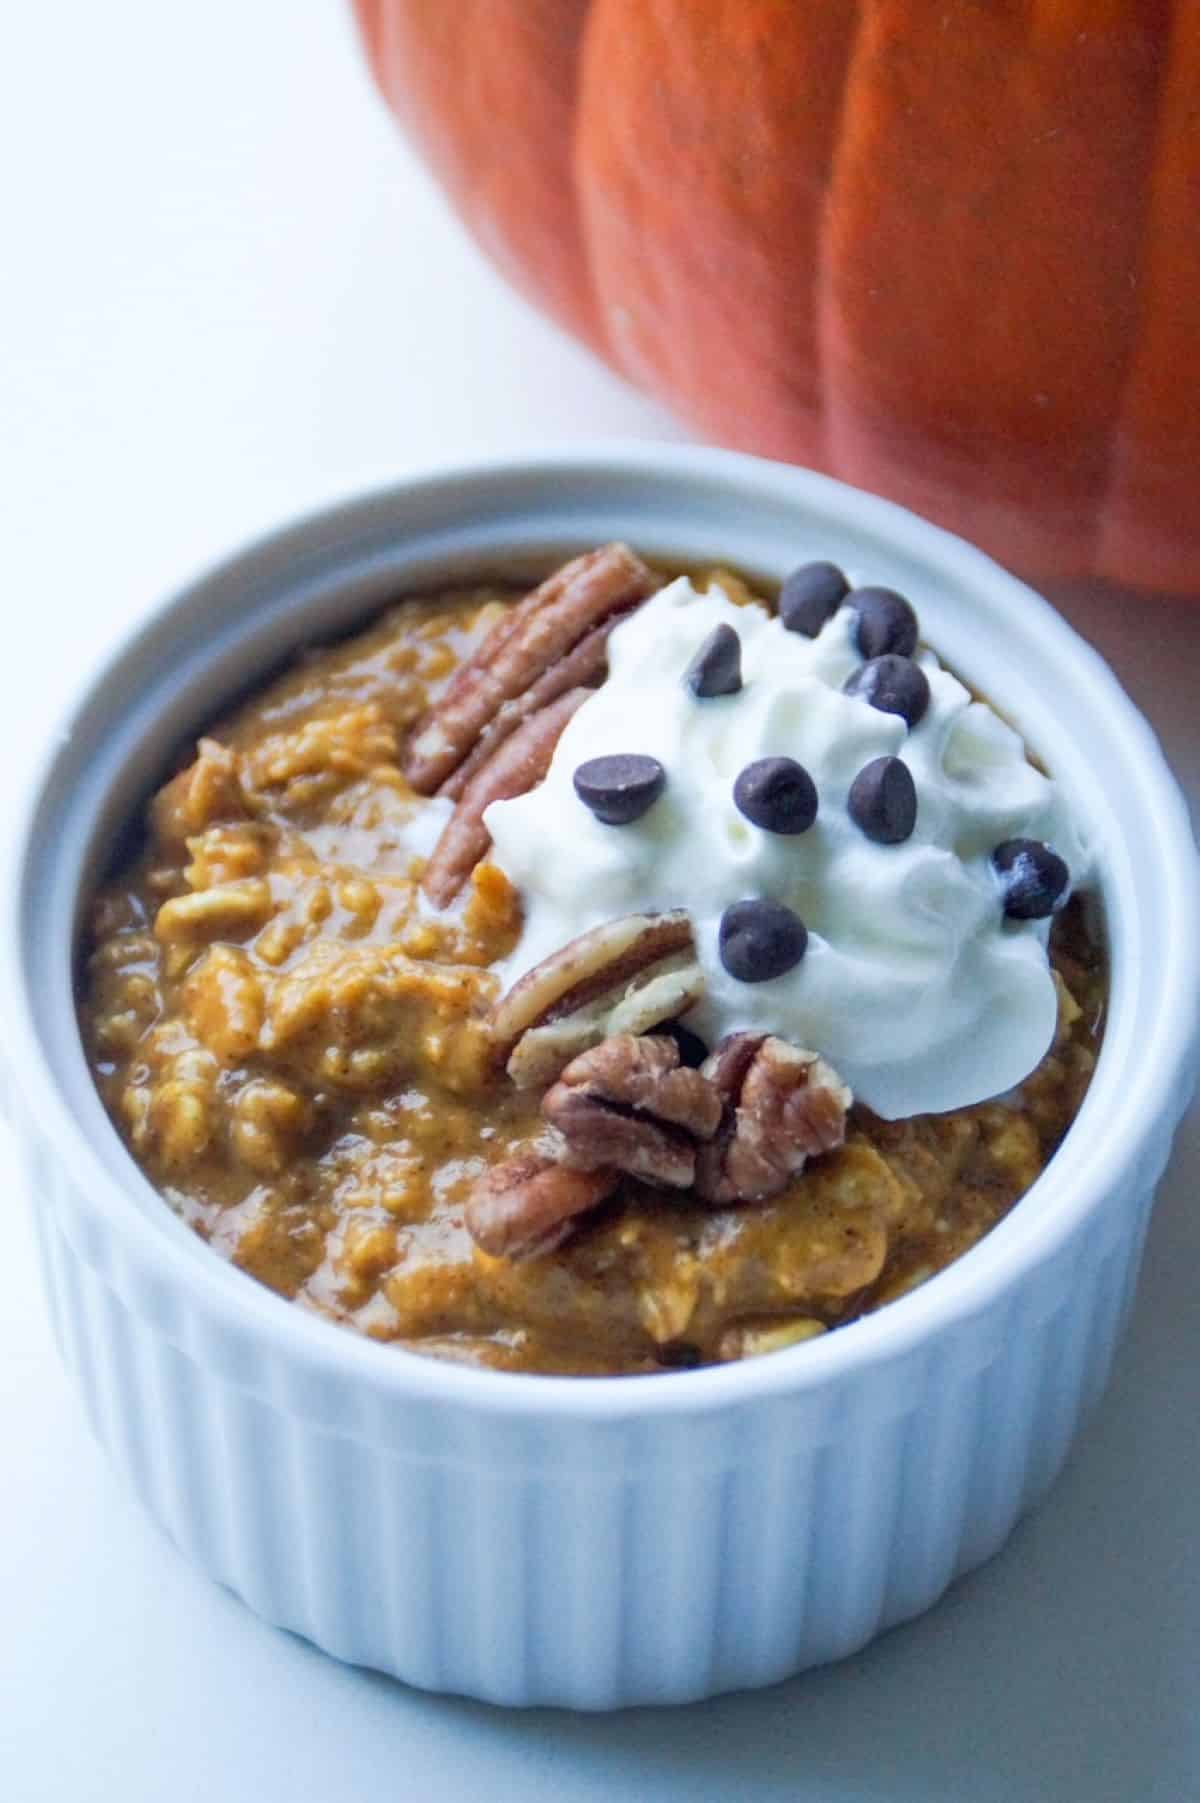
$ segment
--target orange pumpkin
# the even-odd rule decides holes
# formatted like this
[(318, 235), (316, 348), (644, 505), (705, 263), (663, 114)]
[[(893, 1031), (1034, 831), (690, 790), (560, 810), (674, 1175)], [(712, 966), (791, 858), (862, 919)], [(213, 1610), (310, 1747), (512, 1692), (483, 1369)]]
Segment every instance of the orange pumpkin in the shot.
[(713, 439), (829, 471), (901, 500), (1041, 576), (1103, 575), (1126, 583), (1200, 592), (1200, 12), (1197, 0), (613, 0), (355, 0), (377, 80), (484, 247), (518, 284), (628, 377), (666, 400)]

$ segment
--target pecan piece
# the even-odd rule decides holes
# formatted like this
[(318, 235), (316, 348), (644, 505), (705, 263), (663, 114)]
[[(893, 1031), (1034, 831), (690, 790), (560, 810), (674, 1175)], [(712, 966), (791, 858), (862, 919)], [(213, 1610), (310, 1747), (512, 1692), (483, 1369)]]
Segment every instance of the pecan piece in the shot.
[(677, 1045), (667, 1037), (640, 1038), (628, 1033), (610, 1038), (574, 1060), (543, 1099), (543, 1113), (564, 1141), (564, 1163), (587, 1172), (610, 1167), (652, 1183), (682, 1189), (690, 1188), (696, 1173), (697, 1143), (711, 1138), (722, 1121), (722, 1100), (714, 1084), (698, 1071), (680, 1065)]
[(651, 570), (626, 546), (615, 542), (569, 562), (512, 609), (487, 637), (416, 726), (405, 755), (404, 774), (420, 793), (431, 794), (452, 775), (507, 703), (524, 694), (608, 618), (644, 600), (657, 585)]
[(437, 790), (437, 796), (457, 801), (476, 772), (528, 717), (573, 687), (596, 687), (607, 674), (607, 641), (612, 632), (633, 609), (625, 608), (588, 633), (575, 648), (554, 663), (522, 694), (504, 703), (464, 759)]
[(496, 1005), (490, 1023), (500, 1056), (506, 1060), (509, 1076), (521, 1088), (551, 1084), (577, 1055), (615, 1035), (644, 1032), (687, 1011), (703, 994), (703, 976), (696, 958), (692, 926), (685, 910), (633, 915), (597, 927), (573, 940), (524, 975)]
[(810, 1158), (832, 1150), (844, 1142), (846, 1113), (853, 1096), (833, 1070), (817, 1054), (794, 1047), (780, 1038), (745, 1033), (728, 1036), (700, 1068), (725, 1101), (720, 1131), (699, 1151), (695, 1189), (704, 1200), (717, 1204), (766, 1199), (781, 1192)]
[(576, 687), (525, 720), (468, 783), (433, 852), (421, 883), (425, 893), (436, 906), (445, 906), (455, 898), (491, 843), (482, 815), (490, 803), (524, 794), (545, 776), (558, 741), (569, 719), (591, 691)]
[(492, 1256), (518, 1259), (552, 1251), (567, 1236), (576, 1217), (600, 1204), (619, 1183), (619, 1172), (609, 1169), (586, 1171), (566, 1165), (558, 1155), (562, 1148), (554, 1135), (547, 1136), (485, 1172), (476, 1182), (464, 1211), (465, 1225), (478, 1246)]

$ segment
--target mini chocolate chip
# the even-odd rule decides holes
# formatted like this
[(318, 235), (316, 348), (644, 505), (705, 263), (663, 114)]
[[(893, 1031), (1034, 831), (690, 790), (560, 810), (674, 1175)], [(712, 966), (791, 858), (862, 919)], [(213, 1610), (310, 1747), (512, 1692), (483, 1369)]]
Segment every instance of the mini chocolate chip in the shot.
[(685, 674), (685, 683), (697, 698), (708, 698), (736, 693), (742, 688), (741, 661), (741, 644), (737, 632), (726, 623), (720, 623), (697, 650)]
[(1019, 838), (1003, 842), (992, 852), (992, 863), (1002, 880), (1005, 916), (1012, 919), (1025, 920), (1044, 918), (1052, 914), (1065, 897), (1069, 882), (1069, 869), (1064, 860), (1043, 842)]
[(874, 658), (887, 654), (911, 657), (916, 649), (919, 633), (917, 617), (910, 603), (898, 593), (885, 587), (864, 587), (851, 591), (847, 604), (854, 608), (858, 616), (856, 638), (858, 648), (864, 658)]
[(704, 1360), (700, 1348), (691, 1343), (680, 1341), (669, 1341), (659, 1344), (654, 1351), (654, 1358), (661, 1367), (670, 1370), (688, 1370), (698, 1368)]
[(850, 788), (847, 806), (850, 817), (868, 839), (881, 844), (897, 844), (909, 839), (914, 829), (917, 813), (917, 793), (913, 778), (906, 764), (896, 756), (883, 756), (872, 761), (859, 772)]
[(770, 757), (753, 761), (741, 771), (734, 784), (733, 798), (740, 812), (755, 825), (769, 832), (791, 835), (804, 833), (814, 824), (818, 810), (818, 794), (812, 778), (802, 765), (788, 757)]
[(709, 1056), (709, 1047), (700, 1036), (677, 1019), (663, 1023), (652, 1029), (653, 1036), (669, 1037), (676, 1045), (681, 1066), (689, 1068), (699, 1068)]
[(778, 607), (779, 614), (785, 629), (815, 638), (849, 593), (849, 585), (843, 572), (831, 562), (815, 561), (798, 568), (786, 578), (781, 588)]
[(915, 726), (925, 714), (930, 700), (929, 684), (923, 670), (911, 659), (894, 654), (886, 654), (869, 660), (857, 668), (843, 685), (843, 692), (864, 700), (879, 710), (900, 715), (910, 727)]
[(666, 783), (666, 771), (656, 758), (638, 754), (614, 754), (591, 759), (578, 766), (574, 774), (574, 787), (579, 798), (602, 823), (613, 825), (625, 825), (637, 820), (650, 808), (662, 793)]
[(776, 902), (754, 898), (732, 903), (724, 912), (719, 926), (718, 944), (721, 961), (728, 973), (741, 982), (756, 983), (779, 977), (800, 962), (806, 952), (808, 935), (804, 924), (792, 910)]

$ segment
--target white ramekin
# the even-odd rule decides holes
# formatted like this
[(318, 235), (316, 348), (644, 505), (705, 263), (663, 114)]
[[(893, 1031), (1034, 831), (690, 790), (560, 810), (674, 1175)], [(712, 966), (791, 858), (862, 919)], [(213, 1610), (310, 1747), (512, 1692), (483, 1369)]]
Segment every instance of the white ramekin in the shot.
[[(3, 932), (5, 1052), (57, 1339), (99, 1437), (151, 1512), (188, 1555), (262, 1614), (336, 1654), (420, 1685), (502, 1702), (596, 1708), (687, 1699), (772, 1681), (855, 1650), (884, 1628), (927, 1609), (955, 1576), (990, 1556), (1059, 1470), (1082, 1411), (1102, 1388), (1137, 1270), (1151, 1199), (1195, 1075), (1200, 934), (1196, 860), (1186, 813), (1153, 736), (1097, 655), (1043, 602), (974, 550), (899, 509), (808, 473), (711, 450), (619, 446), (441, 473), (335, 506), (254, 544), (160, 607), (91, 679), (55, 742), (20, 829)], [(921, 1290), (824, 1340), (743, 1364), (640, 1380), (525, 1377), (442, 1365), (360, 1339), (287, 1304), (216, 1257), (164, 1208), (111, 1129), (87, 1074), (75, 1022), (71, 968), (82, 904), (127, 820), (180, 741), (294, 647), (343, 630), (404, 589), (546, 560), (616, 535), (680, 560), (720, 559), (772, 574), (819, 555), (912, 595), (930, 641), (1020, 725), (1090, 823), (1097, 845), (1112, 957), (1111, 1019), (1097, 1074), (1077, 1123), (1037, 1186), (977, 1249)]]

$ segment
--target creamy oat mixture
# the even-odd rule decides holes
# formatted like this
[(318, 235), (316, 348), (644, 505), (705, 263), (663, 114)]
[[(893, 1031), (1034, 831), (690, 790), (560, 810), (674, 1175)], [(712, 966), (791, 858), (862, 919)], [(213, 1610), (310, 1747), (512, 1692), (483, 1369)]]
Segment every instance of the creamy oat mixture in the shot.
[[(607, 551), (552, 579), (531, 599), (498, 585), (403, 601), (357, 637), (312, 653), (209, 732), (149, 805), (144, 848), (96, 897), (81, 975), (80, 1014), (92, 1071), (118, 1130), (169, 1204), (222, 1255), (302, 1306), (418, 1351), (518, 1371), (645, 1373), (761, 1352), (822, 1333), (921, 1282), (972, 1246), (1034, 1182), (1077, 1112), (1095, 1063), (1104, 1006), (1104, 967), (1079, 898), (1064, 901), (1052, 850), (1004, 831), (990, 856), (997, 918), (1052, 967), (1051, 1045), (1035, 1068), (996, 1100), (887, 1121), (850, 1096), (827, 1045), (798, 1043), (760, 1015), (720, 1049), (703, 1042), (705, 973), (684, 894), (576, 923), (588, 939), (549, 947), (523, 940), (524, 871), (502, 869), (487, 822), (534, 800), (608, 670), (608, 642), (664, 582), (629, 553)], [(758, 1000), (813, 959), (823, 934), (775, 901), (721, 929), (719, 952)], [(898, 852), (918, 837), (902, 775), (889, 767), (838, 798), (870, 845)], [(645, 766), (579, 778), (580, 844), (606, 808), (615, 842), (663, 799)], [(742, 782), (738, 807), (758, 830), (801, 844), (808, 795), (793, 771)], [(694, 704), (731, 696), (728, 640), (717, 641)], [(741, 578), (708, 572), (691, 579), (743, 609), (753, 598)], [(834, 615), (810, 598), (798, 631), (814, 640)], [(879, 762), (903, 762), (904, 740), (891, 713)], [(570, 832), (544, 849), (548, 870), (571, 867)], [(783, 601), (803, 616), (803, 581)], [(823, 780), (816, 820), (835, 806)]]

